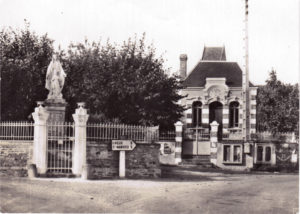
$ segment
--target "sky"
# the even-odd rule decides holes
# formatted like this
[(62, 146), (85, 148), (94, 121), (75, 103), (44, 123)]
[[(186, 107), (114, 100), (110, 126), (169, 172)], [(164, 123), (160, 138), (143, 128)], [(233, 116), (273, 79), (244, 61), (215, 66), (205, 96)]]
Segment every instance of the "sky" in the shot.
[[(40, 35), (47, 33), (49, 37), (55, 40), (54, 44), (57, 49), (59, 45), (64, 49), (72, 42), (83, 42), (86, 37), (90, 41), (105, 40), (109, 38), (111, 42), (121, 43), (136, 34), (139, 39), (145, 31), (147, 44), (153, 43), (157, 51), (158, 56), (162, 54), (165, 60), (165, 67), (170, 68), (170, 72), (177, 72), (179, 68), (179, 55), (183, 53), (188, 54), (188, 74), (201, 58), (204, 46), (225, 46), (227, 61), (237, 62), (243, 70), (245, 53), (244, 44), (244, 31), (245, 27), (244, 20), (244, 0), (0, 0), (0, 27), (24, 28), (24, 19), (30, 22), (31, 29)], [(276, 70), (278, 79), (286, 83), (296, 83), (299, 79), (299, 40), (300, 32), (299, 17), (300, 5), (298, 0), (249, 0), (249, 73), (250, 81), (257, 85), (264, 84), (272, 68)]]

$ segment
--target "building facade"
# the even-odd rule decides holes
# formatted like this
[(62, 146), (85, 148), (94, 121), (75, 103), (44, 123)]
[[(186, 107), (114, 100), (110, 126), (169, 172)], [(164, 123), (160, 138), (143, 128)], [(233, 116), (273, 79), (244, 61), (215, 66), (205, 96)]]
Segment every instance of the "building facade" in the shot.
[[(185, 88), (181, 92), (182, 95), (187, 96), (181, 100), (181, 104), (186, 107), (186, 111), (182, 120), (186, 128), (202, 128), (205, 132), (209, 132), (209, 124), (213, 121), (217, 121), (219, 124), (219, 128), (218, 135), (219, 139), (231, 133), (242, 133), (243, 115), (242, 106), (243, 102), (242, 81), (242, 71), (237, 63), (226, 61), (225, 47), (205, 47), (202, 58), (187, 76), (187, 69), (186, 71), (187, 55), (180, 55), (180, 74), (184, 79), (184, 84)], [(256, 101), (257, 87), (250, 83), (250, 90), (251, 128), (250, 133), (256, 133)]]
[[(185, 96), (180, 102), (186, 109), (182, 119), (184, 134), (182, 145), (182, 159), (194, 156), (211, 158), (210, 132), (211, 128), (210, 124), (215, 120), (218, 124), (217, 138), (218, 140), (215, 164), (219, 166), (226, 166), (226, 163), (231, 164), (238, 164), (242, 166), (246, 166), (246, 154), (248, 149), (242, 141), (243, 109), (242, 70), (236, 62), (231, 62), (226, 60), (226, 56), (225, 47), (204, 47), (202, 58), (187, 76), (187, 55), (184, 54), (180, 55), (180, 75), (184, 80), (184, 88), (181, 92), (181, 95)], [(257, 88), (251, 83), (249, 84), (250, 94), (250, 98), (251, 126), (250, 133), (256, 133), (256, 102)]]

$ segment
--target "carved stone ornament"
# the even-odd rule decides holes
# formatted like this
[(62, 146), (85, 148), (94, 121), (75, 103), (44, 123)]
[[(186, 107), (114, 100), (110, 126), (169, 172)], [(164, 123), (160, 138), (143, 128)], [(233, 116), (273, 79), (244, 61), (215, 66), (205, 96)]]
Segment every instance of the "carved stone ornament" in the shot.
[(78, 120), (80, 123), (85, 121), (86, 116), (84, 115), (79, 115), (78, 118)]
[(220, 97), (222, 93), (220, 89), (216, 87), (213, 87), (213, 88), (209, 90), (209, 96), (212, 97)]
[(214, 86), (208, 89), (208, 96), (211, 98), (219, 98), (224, 99), (225, 97), (225, 90), (223, 88), (216, 86)]
[(40, 124), (42, 124), (46, 122), (49, 116), (49, 114), (45, 109), (45, 108), (41, 106), (37, 106), (39, 107), (36, 107), (34, 112), (32, 114), (33, 118), (35, 122), (35, 123)]

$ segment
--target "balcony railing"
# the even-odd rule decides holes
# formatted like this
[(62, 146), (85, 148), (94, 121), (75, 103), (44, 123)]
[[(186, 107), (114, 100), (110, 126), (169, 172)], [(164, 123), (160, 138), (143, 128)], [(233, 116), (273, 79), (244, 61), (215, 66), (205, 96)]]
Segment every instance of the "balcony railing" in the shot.
[(237, 128), (230, 128), (229, 127), (228, 132), (222, 134), (222, 139), (225, 140), (241, 140), (243, 139), (242, 130), (243, 129)]

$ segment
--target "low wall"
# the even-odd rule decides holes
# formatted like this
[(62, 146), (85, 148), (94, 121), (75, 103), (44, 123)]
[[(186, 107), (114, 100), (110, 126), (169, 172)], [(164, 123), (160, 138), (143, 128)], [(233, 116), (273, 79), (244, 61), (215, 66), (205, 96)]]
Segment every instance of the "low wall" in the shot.
[(23, 177), (27, 176), (27, 165), (31, 162), (32, 158), (33, 148), (33, 141), (0, 141), (0, 176), (12, 176)]
[(256, 163), (254, 166), (254, 170), (263, 171), (278, 171), (289, 172), (298, 171), (299, 167), (299, 144), (295, 143), (286, 143), (275, 141), (264, 142), (266, 141), (262, 142), (258, 142), (259, 145), (272, 145), (273, 150), (272, 148), (272, 156), (274, 155), (273, 160), (274, 164), (262, 163)]
[[(88, 179), (110, 178), (114, 177), (118, 177), (119, 173), (119, 151), (112, 151), (111, 144), (111, 139), (106, 141), (87, 141), (87, 153), (88, 175)], [(126, 151), (126, 178), (153, 178), (160, 177), (161, 173), (159, 161), (159, 154), (160, 144), (141, 144), (137, 143), (135, 148), (131, 151)]]
[(242, 159), (241, 163), (227, 163), (223, 161), (223, 155), (224, 153), (223, 148), (223, 144), (233, 144), (234, 146), (234, 143), (230, 142), (224, 142), (226, 143), (220, 142), (218, 142), (217, 145), (217, 163), (216, 165), (221, 168), (224, 169), (236, 171), (241, 171), (252, 168), (253, 166), (253, 155), (245, 154), (243, 150), (242, 151)]
[[(227, 163), (223, 161), (224, 155), (224, 150), (223, 144), (229, 145), (241, 145), (241, 143), (229, 142), (219, 142), (217, 145), (217, 161), (216, 165), (221, 168), (224, 169), (241, 171), (243, 170), (250, 169), (264, 171), (293, 171), (297, 170), (299, 165), (298, 154), (299, 154), (298, 149), (298, 144), (294, 143), (286, 143), (271, 141), (257, 142), (252, 143), (251, 149), (252, 148), (250, 153), (245, 153), (245, 146), (243, 143), (242, 150), (243, 154), (242, 157), (242, 161), (239, 163)], [(263, 156), (263, 160), (258, 162), (257, 158), (258, 154), (257, 149), (258, 146), (265, 147), (271, 147), (270, 156), (270, 160), (266, 161), (265, 160), (266, 153), (264, 148)]]

